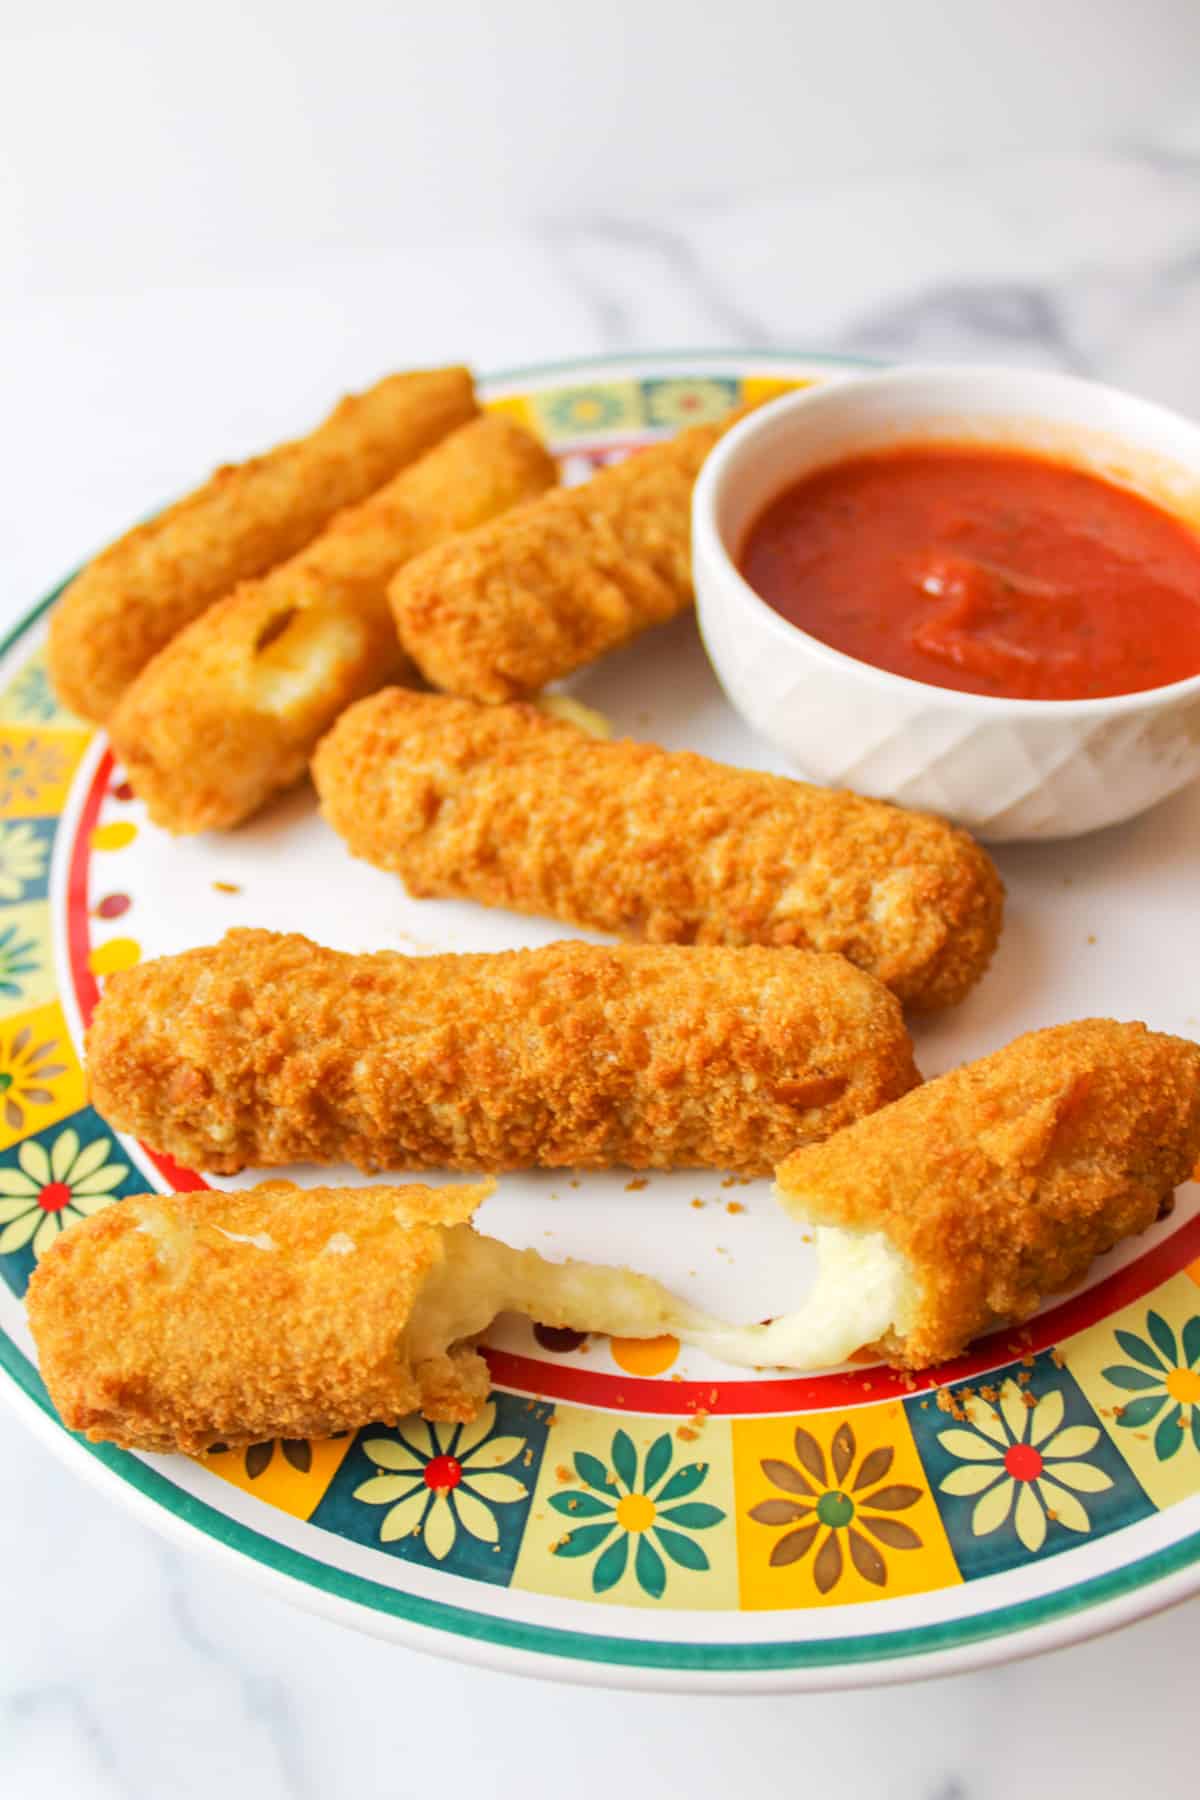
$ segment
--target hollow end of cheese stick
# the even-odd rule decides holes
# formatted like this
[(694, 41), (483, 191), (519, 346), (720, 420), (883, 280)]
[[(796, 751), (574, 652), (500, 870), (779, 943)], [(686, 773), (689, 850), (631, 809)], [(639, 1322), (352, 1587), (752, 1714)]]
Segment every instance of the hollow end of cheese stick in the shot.
[(458, 366), (393, 374), (360, 394), (347, 396), (314, 431), (239, 464), (222, 466), (205, 483), (105, 549), (69, 584), (51, 615), (48, 651), (52, 680), (62, 703), (80, 716), (103, 725), (144, 666), (184, 628), (240, 582), (255, 579), (311, 541), (342, 508), (356, 504), (479, 410), (470, 371)]
[(251, 816), (275, 793), (302, 777), (318, 738), (351, 702), (411, 672), (397, 636), (386, 598), (387, 583), (398, 567), (421, 550), (541, 493), (557, 479), (554, 461), (533, 435), (502, 416), (487, 416), (460, 427), (360, 504), (343, 512), (304, 550), (257, 581), (242, 584), (187, 627), (145, 667), (124, 695), (109, 724), (114, 750), (155, 823), (179, 834), (231, 827)]

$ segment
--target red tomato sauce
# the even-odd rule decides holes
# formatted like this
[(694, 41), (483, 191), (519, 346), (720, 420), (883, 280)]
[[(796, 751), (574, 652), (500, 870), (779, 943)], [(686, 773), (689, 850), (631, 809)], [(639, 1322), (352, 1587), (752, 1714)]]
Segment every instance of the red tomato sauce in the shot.
[(865, 454), (816, 472), (778, 494), (751, 527), (739, 563), (748, 583), (780, 614), (820, 640), (865, 663), (936, 686), (995, 696), (1040, 699), (1077, 699), (1142, 691), (1200, 674), (1200, 538), (1187, 525), (1140, 496), (1079, 469), (1029, 453), (934, 444)]

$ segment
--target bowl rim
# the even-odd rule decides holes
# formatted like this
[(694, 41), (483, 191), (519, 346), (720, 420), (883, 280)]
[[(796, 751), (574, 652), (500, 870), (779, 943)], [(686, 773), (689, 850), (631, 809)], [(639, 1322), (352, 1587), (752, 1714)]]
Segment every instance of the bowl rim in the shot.
[[(1124, 389), (1065, 372), (996, 364), (922, 364), (847, 372), (845, 378), (786, 394), (759, 407), (724, 434), (705, 460), (694, 489), (692, 507), (693, 544), (724, 577), (725, 591), (769, 628), (780, 643), (803, 650), (808, 658), (865, 684), (929, 705), (932, 701), (991, 720), (1015, 716), (1027, 719), (1078, 720), (1151, 711), (1200, 695), (1200, 673), (1171, 683), (1121, 694), (1070, 699), (1038, 699), (982, 694), (941, 686), (880, 668), (833, 647), (776, 611), (743, 576), (716, 522), (720, 494), (747, 450), (780, 416), (838, 405), (860, 388), (915, 390), (934, 380), (992, 383), (1001, 378), (1040, 387), (1050, 384), (1083, 394), (1098, 396), (1147, 416), (1150, 423), (1190, 432), (1196, 439), (1196, 479), (1200, 485), (1200, 422)], [(1019, 420), (1037, 417), (1039, 407), (1013, 402), (1013, 416)], [(833, 461), (855, 454), (846, 448)]]

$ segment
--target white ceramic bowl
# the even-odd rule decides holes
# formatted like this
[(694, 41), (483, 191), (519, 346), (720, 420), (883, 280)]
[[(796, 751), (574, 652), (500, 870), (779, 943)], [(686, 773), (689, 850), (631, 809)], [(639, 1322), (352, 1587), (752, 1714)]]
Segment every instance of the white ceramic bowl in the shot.
[(1005, 699), (946, 690), (874, 668), (828, 646), (782, 618), (746, 583), (734, 563), (747, 530), (768, 500), (806, 473), (862, 451), (907, 442), (967, 442), (1048, 452), (1134, 489), (1200, 526), (1200, 426), (1153, 404), (1071, 376), (987, 367), (928, 367), (858, 376), (781, 399), (745, 419), (716, 446), (696, 485), (693, 514), (694, 573), (701, 630), (710, 657), (733, 706), (807, 778), (944, 814), (992, 841), (1070, 837), (1130, 818), (1200, 775), (1200, 676), (1145, 692), (1095, 700), (1051, 701)]

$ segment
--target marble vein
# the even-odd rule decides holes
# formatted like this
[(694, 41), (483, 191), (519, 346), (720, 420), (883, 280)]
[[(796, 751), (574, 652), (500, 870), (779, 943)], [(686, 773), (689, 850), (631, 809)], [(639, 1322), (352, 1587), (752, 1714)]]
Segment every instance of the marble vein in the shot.
[(839, 340), (839, 348), (858, 354), (933, 358), (963, 349), (999, 361), (1016, 357), (1029, 361), (1031, 351), (1072, 373), (1088, 375), (1094, 371), (1069, 334), (1058, 299), (1050, 288), (1029, 283), (995, 283), (967, 285), (950, 284), (917, 294), (859, 319)]
[(644, 265), (652, 282), (662, 278), (708, 328), (711, 343), (763, 349), (772, 343), (771, 333), (745, 299), (734, 298), (691, 241), (685, 225), (646, 218), (585, 214), (567, 219), (551, 219), (542, 226), (542, 238), (561, 260), (562, 269), (590, 307), (606, 347), (623, 350), (648, 341), (628, 287), (635, 266)]
[(200, 1660), (212, 1667), (234, 1690), (243, 1720), (260, 1736), (276, 1765), (279, 1791), (291, 1800), (318, 1800), (318, 1790), (310, 1779), (309, 1767), (301, 1751), (303, 1729), (286, 1682), (239, 1656), (236, 1644), (219, 1640), (201, 1625), (194, 1609), (192, 1584), (186, 1579), (179, 1558), (168, 1550), (161, 1558), (169, 1617), (178, 1631), (180, 1642)]
[[(133, 1793), (122, 1778), (120, 1750), (91, 1703), (86, 1690), (67, 1681), (49, 1681), (0, 1694), (0, 1744), (3, 1765), (12, 1777), (14, 1763), (31, 1762), (38, 1757), (40, 1738), (49, 1733), (73, 1747), (81, 1771), (90, 1784), (88, 1793), (114, 1800), (124, 1800)], [(63, 1744), (55, 1747), (61, 1759)]]

